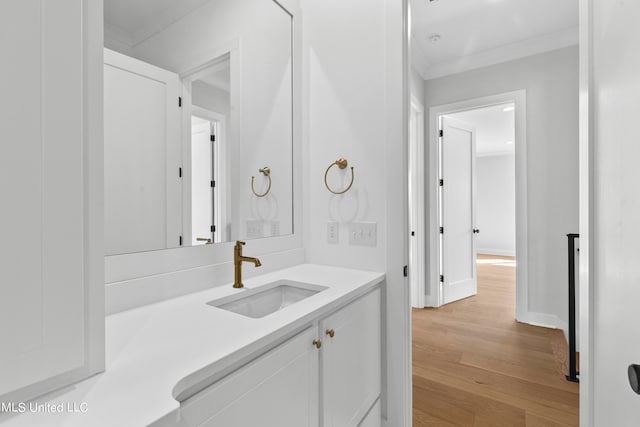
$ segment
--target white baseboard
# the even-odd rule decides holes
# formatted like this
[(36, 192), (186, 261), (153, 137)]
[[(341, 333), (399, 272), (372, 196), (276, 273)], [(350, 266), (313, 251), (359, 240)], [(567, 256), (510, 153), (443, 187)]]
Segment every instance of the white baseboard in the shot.
[(522, 318), (516, 319), (520, 322), (538, 326), (562, 330), (566, 340), (568, 336), (568, 324), (557, 316), (552, 314), (535, 312), (527, 312)]
[[(150, 276), (110, 283), (105, 286), (105, 302), (107, 315), (162, 301), (214, 287), (233, 283), (233, 262), (226, 262)], [(242, 272), (245, 277), (250, 277), (305, 263), (305, 253), (303, 247), (291, 250), (273, 253), (259, 256), (263, 266), (257, 269), (247, 268)]]
[(516, 254), (515, 250), (496, 249), (494, 248), (478, 248), (477, 251), (478, 254), (492, 255), (499, 256), (516, 256)]

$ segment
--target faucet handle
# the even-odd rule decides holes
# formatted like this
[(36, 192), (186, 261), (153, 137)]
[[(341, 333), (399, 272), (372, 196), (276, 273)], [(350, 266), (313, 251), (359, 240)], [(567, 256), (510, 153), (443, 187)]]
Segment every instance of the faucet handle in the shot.
[(244, 245), (247, 243), (243, 241), (238, 241), (240, 240), (236, 241), (236, 244), (237, 246)]

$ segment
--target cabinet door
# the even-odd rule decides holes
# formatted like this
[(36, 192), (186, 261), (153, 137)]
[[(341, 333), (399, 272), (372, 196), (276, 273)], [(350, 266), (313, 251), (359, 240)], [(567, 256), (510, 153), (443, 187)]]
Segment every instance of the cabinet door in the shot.
[(381, 427), (382, 422), (381, 413), (381, 405), (379, 398), (365, 418), (357, 427)]
[(315, 328), (310, 328), (203, 391), (185, 402), (181, 410), (182, 426), (230, 427), (239, 426), (318, 427), (318, 368), (319, 352), (312, 344), (317, 332)]
[(0, 396), (83, 366), (85, 362), (84, 355), (85, 288), (84, 279), (85, 259), (91, 256), (83, 253), (85, 234), (83, 180), (88, 172), (83, 170), (83, 83), (83, 3), (79, 1), (8, 0), (0, 2), (0, 47), (3, 63), (0, 90), (3, 100), (0, 109), (0, 191), (2, 197), (0, 228), (3, 244), (0, 250), (0, 322), (4, 332), (0, 341)]
[[(323, 425), (328, 427), (357, 426), (378, 398), (381, 390), (381, 314), (380, 289), (377, 289), (323, 320), (320, 324), (322, 336), (321, 370), (322, 374), (322, 403)], [(333, 332), (333, 338), (328, 332)]]

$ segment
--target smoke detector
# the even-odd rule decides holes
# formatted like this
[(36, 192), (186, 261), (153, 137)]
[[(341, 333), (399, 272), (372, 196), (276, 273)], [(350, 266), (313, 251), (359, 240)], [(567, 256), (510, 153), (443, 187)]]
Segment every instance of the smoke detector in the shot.
[(432, 43), (436, 43), (440, 41), (441, 39), (441, 35), (437, 34), (433, 34), (428, 36), (428, 40)]

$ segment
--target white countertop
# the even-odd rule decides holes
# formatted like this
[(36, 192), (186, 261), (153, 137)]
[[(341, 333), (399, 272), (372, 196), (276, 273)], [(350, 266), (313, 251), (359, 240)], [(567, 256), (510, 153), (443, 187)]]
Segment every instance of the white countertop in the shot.
[[(250, 318), (207, 305), (209, 301), (243, 291), (226, 285), (113, 315), (106, 317), (106, 372), (38, 399), (34, 403), (47, 405), (36, 410), (26, 402), (26, 413), (0, 419), (2, 426), (81, 426), (85, 427), (146, 426), (176, 411), (180, 404), (173, 396), (188, 396), (193, 391), (243, 364), (270, 345), (297, 332), (319, 317), (368, 291), (384, 279), (384, 273), (371, 272), (307, 264), (297, 266), (245, 280), (245, 287), (250, 289), (281, 279), (303, 282), (329, 287), (328, 289), (260, 319)], [(62, 409), (61, 413), (54, 413), (52, 409)]]

